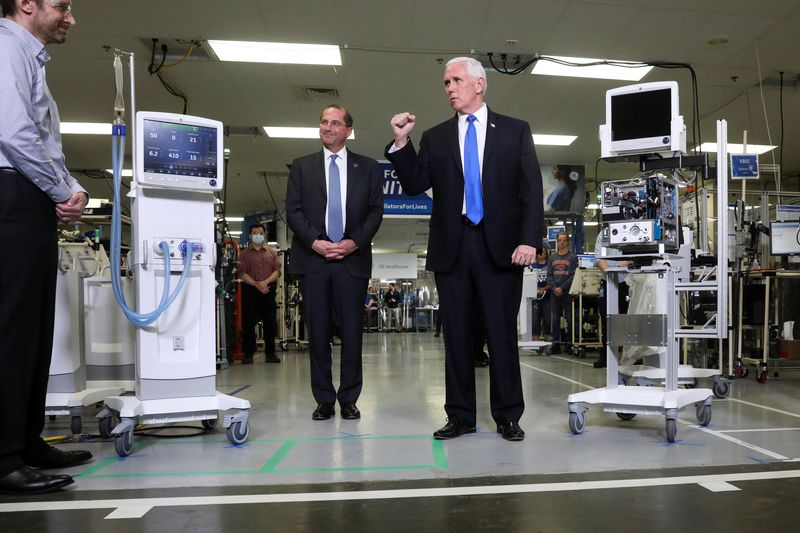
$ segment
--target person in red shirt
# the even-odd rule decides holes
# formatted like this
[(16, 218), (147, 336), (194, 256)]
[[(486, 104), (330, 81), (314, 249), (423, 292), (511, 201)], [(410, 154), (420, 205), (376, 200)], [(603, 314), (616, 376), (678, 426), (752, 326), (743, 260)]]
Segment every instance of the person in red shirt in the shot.
[(278, 254), (266, 244), (265, 227), (259, 223), (250, 227), (250, 245), (238, 255), (238, 273), (242, 283), (242, 297), (243, 345), (244, 353), (243, 364), (251, 364), (256, 348), (255, 325), (261, 319), (264, 325), (265, 361), (271, 363), (280, 363), (281, 361), (275, 354), (276, 318), (276, 294), (277, 280), (281, 275), (281, 267)]

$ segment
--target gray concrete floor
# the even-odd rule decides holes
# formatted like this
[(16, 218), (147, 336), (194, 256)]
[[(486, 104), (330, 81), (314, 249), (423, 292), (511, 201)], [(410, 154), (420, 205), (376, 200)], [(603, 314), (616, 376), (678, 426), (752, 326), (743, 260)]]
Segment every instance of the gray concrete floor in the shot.
[[(560, 530), (606, 530), (599, 521), (590, 529), (579, 527), (568, 507), (553, 507), (563, 488), (549, 488), (554, 483), (595, 481), (603, 486), (580, 494), (581, 517), (591, 510), (625, 508), (635, 515), (647, 516), (647, 508), (660, 501), (664, 508), (652, 512), (669, 520), (669, 509), (696, 503), (696, 493), (712, 499), (710, 506), (747, 508), (732, 497), (737, 483), (771, 494), (770, 513), (789, 516), (781, 503), (799, 488), (794, 462), (800, 458), (800, 374), (784, 371), (780, 377), (759, 385), (753, 378), (734, 381), (729, 398), (714, 401), (712, 424), (697, 428), (694, 409), (689, 406), (679, 414), (677, 442), (666, 443), (663, 417), (640, 416), (627, 422), (592, 405), (583, 435), (571, 435), (568, 425), (566, 398), (571, 393), (605, 385), (605, 372), (591, 367), (592, 357), (544, 356), (528, 351), (520, 355), (527, 408), (520, 424), (528, 432), (521, 444), (506, 442), (495, 431), (488, 404), (488, 368), (477, 368), (478, 433), (447, 442), (433, 441), (431, 433), (445, 422), (443, 342), (429, 333), (364, 334), (364, 389), (359, 403), (363, 419), (311, 421), (314, 405), (309, 385), (308, 353), (291, 350), (280, 354), (282, 364), (234, 365), (218, 375), (218, 389), (252, 401), (251, 438), (244, 446), (230, 446), (222, 429), (180, 439), (137, 435), (133, 455), (117, 458), (112, 442), (90, 437), (84, 442), (67, 441), (58, 446), (89, 448), (96, 456), (93, 462), (67, 471), (79, 477), (72, 489), (26, 501), (18, 498), (0, 498), (0, 525), (38, 524), (36, 531), (66, 531), (65, 526), (76, 516), (101, 531), (103, 519), (114, 509), (135, 508), (139, 498), (198, 497), (208, 495), (272, 495), (241, 504), (275, 503), (275, 493), (306, 495), (287, 499), (279, 514), (288, 531), (300, 518), (327, 515), (329, 506), (338, 509), (333, 519), (361, 521), (369, 531), (382, 517), (392, 517), (391, 505), (360, 497), (367, 492), (389, 490), (385, 498), (405, 498), (409, 488), (414, 492), (433, 487), (484, 487), (467, 493), (437, 494), (439, 503), (416, 499), (402, 502), (431, 517), (417, 519), (420, 527), (462, 525), (466, 529), (559, 530), (545, 524), (573, 524)], [(238, 505), (208, 508), (191, 499), (184, 508), (156, 506), (141, 517), (114, 522), (127, 524), (121, 531), (160, 529), (171, 515), (174, 521), (189, 514), (202, 524), (211, 514), (227, 524), (238, 511)], [(93, 506), (83, 510), (58, 510), (56, 503), (126, 498), (126, 504)], [(647, 482), (677, 473), (689, 477), (686, 486)], [(48, 435), (68, 434), (69, 421), (64, 417), (48, 424)], [(624, 477), (638, 480), (632, 486), (618, 487), (604, 484), (624, 471)], [(198, 433), (191, 428), (159, 428), (147, 432), (164, 435)], [(308, 496), (334, 492), (348, 495), (328, 501), (304, 502)], [(84, 419), (84, 432), (97, 433), (92, 408)], [(496, 487), (523, 484), (523, 494), (507, 495)], [(539, 526), (527, 506), (547, 507)], [(759, 478), (761, 471), (780, 472), (783, 479)], [(493, 510), (504, 511), (509, 504), (515, 511), (492, 520)], [(733, 483), (729, 489), (722, 478), (712, 476), (745, 474), (757, 476), (724, 478)], [(648, 499), (639, 501), (633, 494), (647, 486)], [(596, 488), (594, 486), (568, 485), (570, 492)], [(719, 492), (698, 487), (697, 483), (711, 483)], [(299, 530), (317, 530), (313, 519)], [(458, 518), (447, 517), (460, 508)]]

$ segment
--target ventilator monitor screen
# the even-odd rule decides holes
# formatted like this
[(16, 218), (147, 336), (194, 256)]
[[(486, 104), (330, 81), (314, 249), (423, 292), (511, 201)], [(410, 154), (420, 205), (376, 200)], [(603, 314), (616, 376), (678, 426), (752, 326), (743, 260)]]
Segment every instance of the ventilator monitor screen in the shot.
[(611, 113), (612, 141), (616, 141), (657, 137), (669, 137), (671, 133), (671, 89), (661, 89), (660, 90), (646, 91), (615, 95), (611, 97), (612, 112)]
[(220, 190), (223, 181), (222, 170), (222, 124), (217, 121), (183, 115), (141, 112), (137, 114), (137, 143), (138, 181), (149, 186), (194, 190)]
[(800, 221), (792, 221), (790, 222), (772, 222), (770, 225), (770, 242), (772, 255), (800, 255)]

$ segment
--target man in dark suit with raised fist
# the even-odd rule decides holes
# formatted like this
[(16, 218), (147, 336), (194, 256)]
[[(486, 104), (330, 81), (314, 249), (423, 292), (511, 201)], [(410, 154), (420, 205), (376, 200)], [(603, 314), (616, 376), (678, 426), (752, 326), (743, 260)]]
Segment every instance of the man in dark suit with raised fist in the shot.
[(443, 79), (445, 91), (455, 116), (423, 133), (418, 153), (408, 138), (416, 122), (416, 117), (408, 112), (397, 114), (391, 120), (395, 141), (387, 146), (386, 155), (393, 164), (405, 192), (411, 196), (433, 188), (433, 201), (426, 268), (434, 272), (443, 312), (446, 367), (446, 402), (447, 424), (433, 434), (436, 439), (448, 439), (476, 432), (476, 406), (471, 323), (477, 307), (482, 311), (490, 355), (490, 395), (492, 416), (502, 437), (507, 440), (521, 441), (525, 434), (518, 424), (524, 409), (516, 333), (516, 320), (521, 298), (523, 268), (535, 260), (536, 249), (540, 247), (543, 221), (542, 180), (529, 125), (523, 121), (495, 113), (485, 105), (486, 73), (477, 60), (461, 57), (447, 62)]
[[(299, 276), (309, 335), (312, 392), (317, 404), (312, 416), (313, 420), (325, 420), (334, 415), (336, 401), (340, 404), (342, 418), (357, 419), (361, 416), (356, 404), (362, 389), (362, 368), (361, 364), (363, 300), (371, 273), (371, 241), (381, 224), (383, 213), (383, 193), (379, 167), (375, 160), (351, 152), (345, 148), (347, 138), (352, 133), (353, 121), (351, 114), (342, 106), (330, 105), (324, 109), (320, 121), (320, 136), (324, 150), (296, 159), (292, 164), (288, 180), (286, 203), (288, 224), (294, 233), (290, 257), (289, 271)], [(338, 391), (333, 385), (331, 348), (332, 316), (334, 308), (340, 324), (341, 348), (341, 371)]]

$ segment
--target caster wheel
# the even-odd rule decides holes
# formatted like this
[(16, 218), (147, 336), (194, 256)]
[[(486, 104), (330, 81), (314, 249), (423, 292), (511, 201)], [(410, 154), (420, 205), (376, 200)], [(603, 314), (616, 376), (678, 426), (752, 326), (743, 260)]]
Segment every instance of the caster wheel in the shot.
[(697, 387), (697, 380), (695, 377), (692, 382), (684, 384), (684, 387), (687, 389), (693, 389)]
[(667, 441), (671, 443), (675, 441), (675, 439), (677, 432), (677, 424), (675, 419), (666, 419), (666, 433)]
[(627, 421), (633, 420), (637, 415), (635, 414), (637, 413), (622, 413), (618, 412), (616, 414), (620, 420)]
[(712, 414), (711, 411), (711, 406), (709, 405), (700, 404), (697, 408), (696, 413), (697, 418), (698, 422), (701, 426), (706, 426), (710, 423)]
[(740, 366), (736, 368), (736, 374), (738, 377), (743, 379), (748, 377), (749, 375), (749, 368), (746, 368), (742, 366)]
[(218, 418), (210, 419), (205, 419), (201, 421), (201, 423), (204, 429), (208, 430), (212, 430), (213, 429), (217, 426), (219, 418), (217, 417)]
[(286, 342), (282, 342), (281, 341), (280, 346), (281, 351), (288, 351), (288, 343)]
[(241, 422), (234, 422), (227, 430), (227, 437), (230, 443), (237, 445), (246, 442), (249, 437), (250, 430), (249, 423), (242, 424)]
[(713, 386), (713, 393), (715, 397), (721, 399), (727, 397), (730, 391), (730, 387), (728, 383), (724, 382), (715, 382)]
[(629, 381), (628, 377), (622, 376), (620, 376), (618, 381), (620, 385), (627, 386), (629, 385)]
[(133, 445), (134, 437), (132, 431), (128, 431), (120, 435), (115, 437), (115, 441), (114, 443), (117, 454), (121, 457), (126, 457), (130, 455), (133, 450)]
[(112, 437), (111, 433), (117, 423), (116, 417), (112, 416), (103, 418), (98, 421), (98, 426), (99, 432), (101, 437), (106, 438)]
[(579, 358), (584, 359), (586, 358), (586, 352), (585, 348), (581, 347), (580, 349), (579, 347), (578, 354)]
[(70, 422), (70, 430), (73, 435), (80, 435), (82, 432), (82, 420), (80, 416), (72, 416)]
[(51, 421), (51, 422), (56, 420), (56, 416), (54, 415), (48, 415), (48, 420)]
[(584, 431), (585, 425), (585, 413), (577, 414), (579, 413), (570, 412), (569, 419), (569, 427), (570, 431), (574, 434), (580, 434)]
[(767, 380), (768, 376), (766, 371), (761, 371), (757, 374), (756, 379), (758, 383), (763, 384), (767, 382)]

